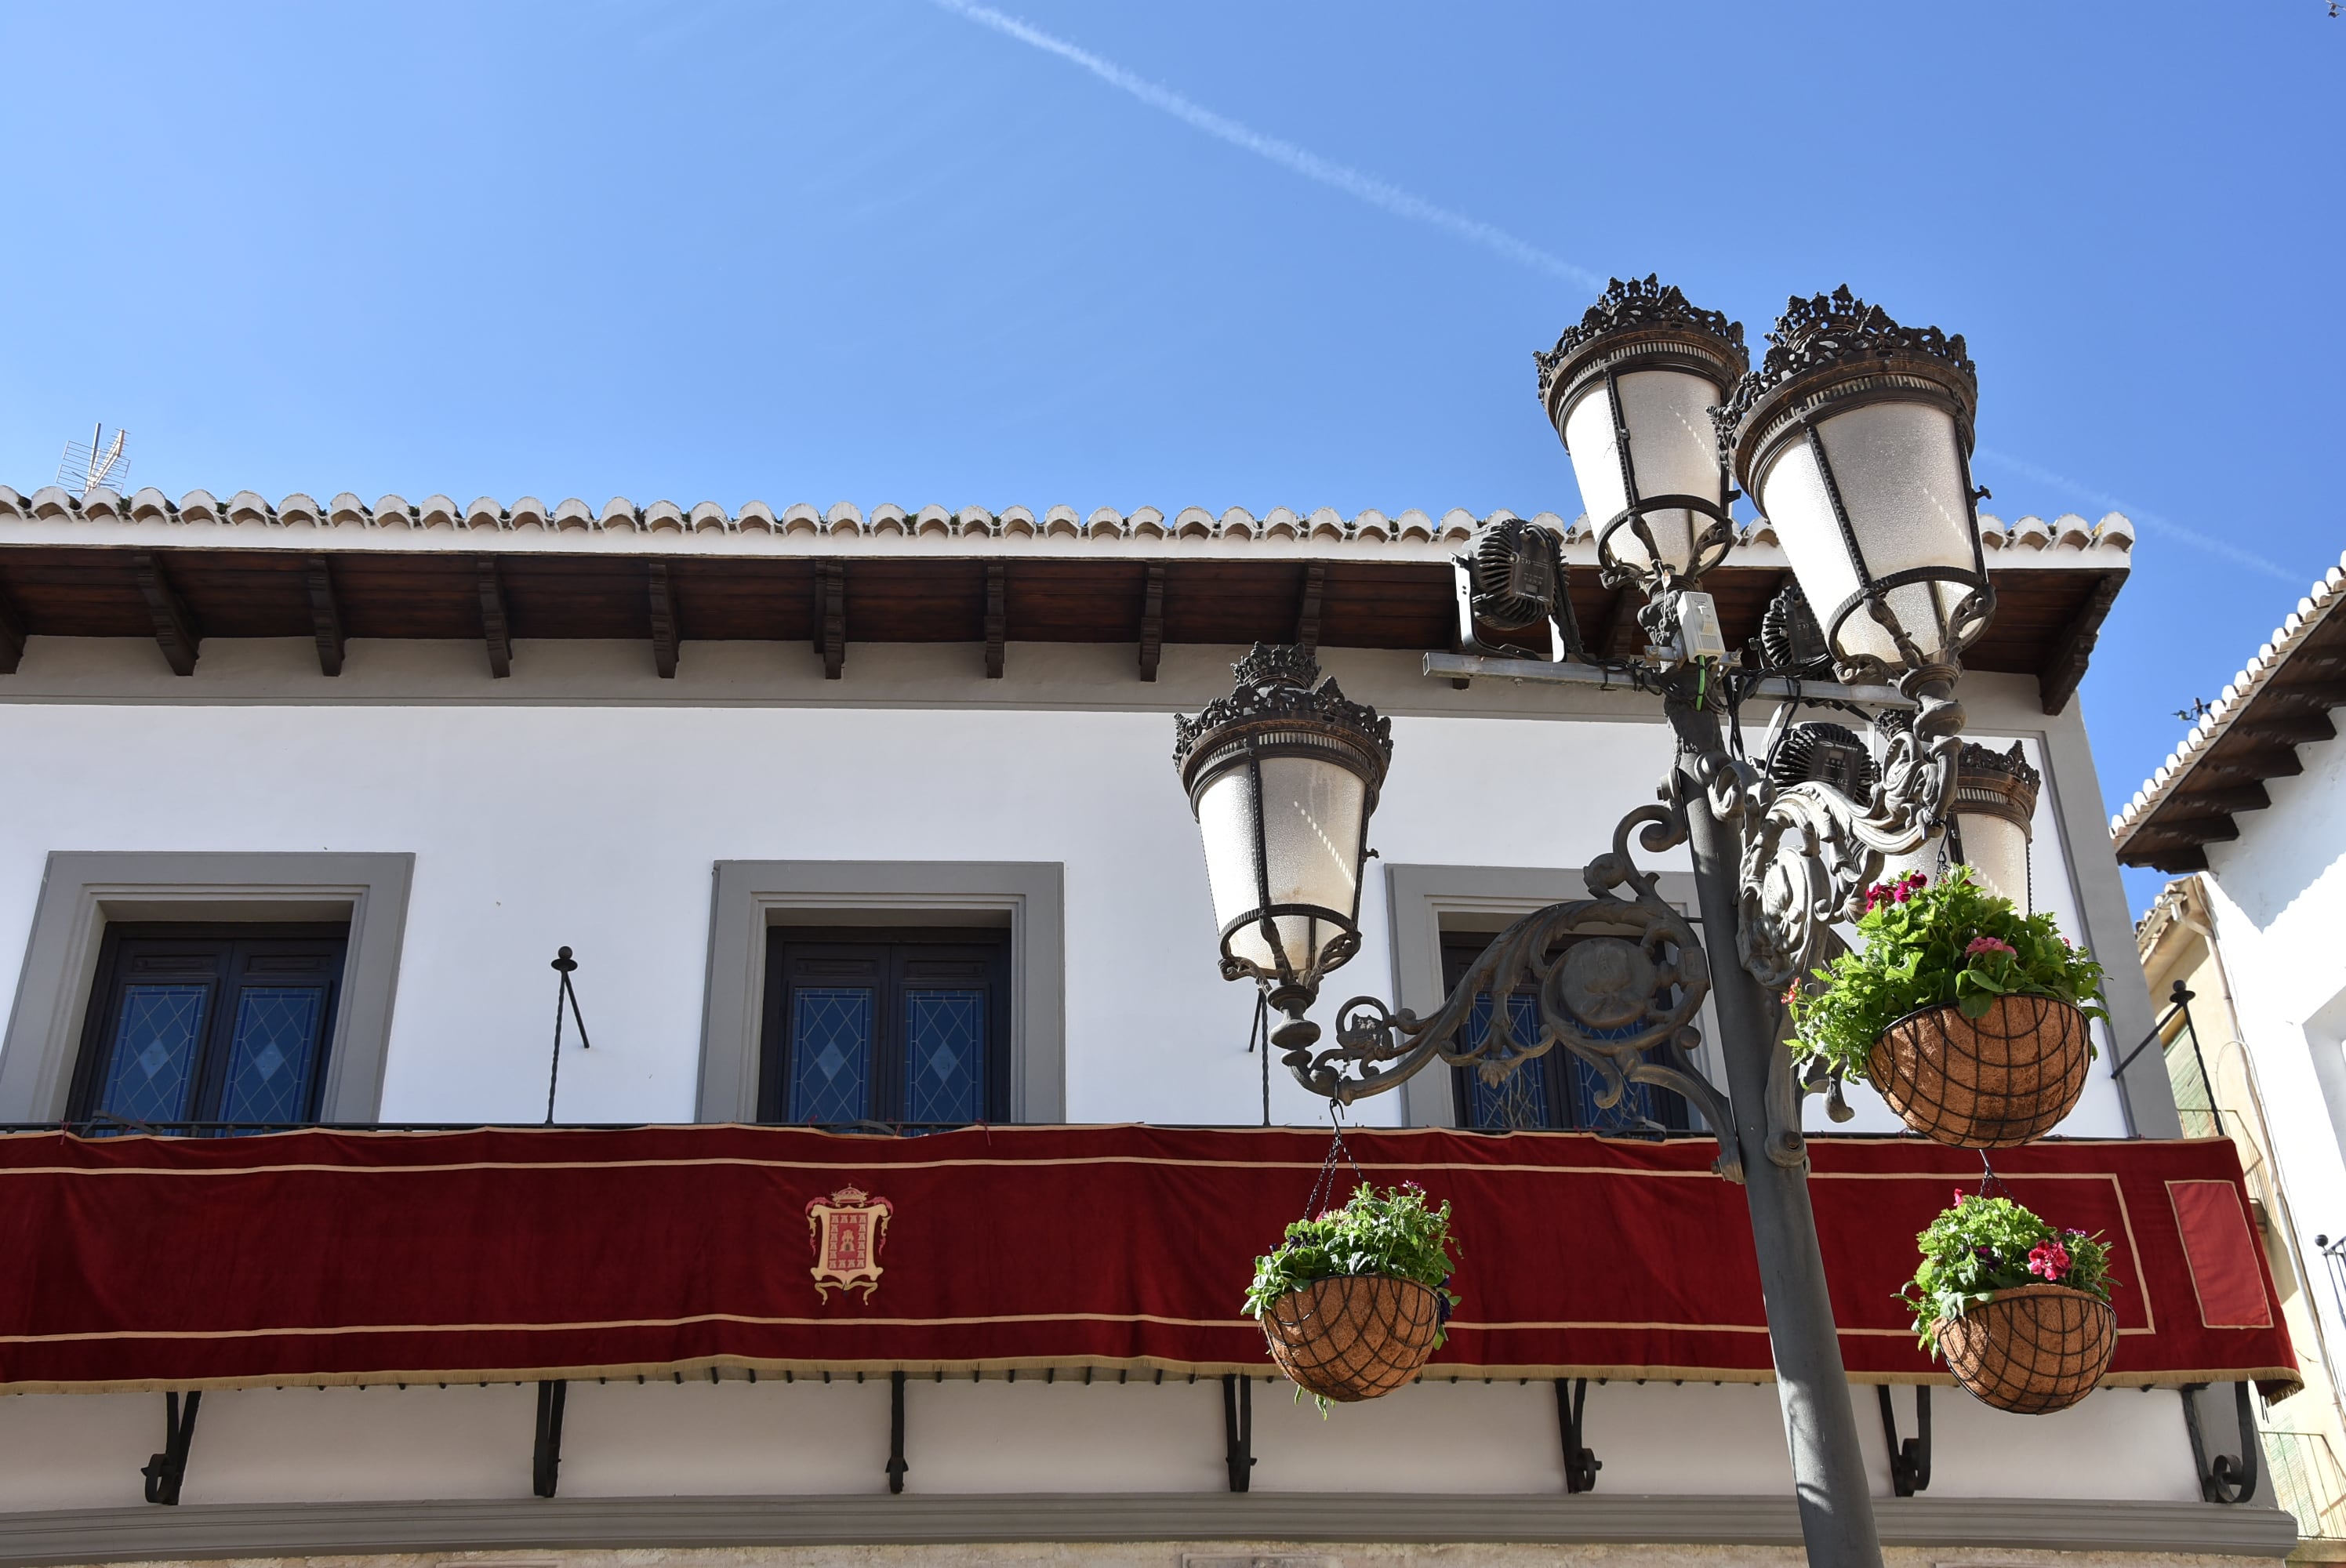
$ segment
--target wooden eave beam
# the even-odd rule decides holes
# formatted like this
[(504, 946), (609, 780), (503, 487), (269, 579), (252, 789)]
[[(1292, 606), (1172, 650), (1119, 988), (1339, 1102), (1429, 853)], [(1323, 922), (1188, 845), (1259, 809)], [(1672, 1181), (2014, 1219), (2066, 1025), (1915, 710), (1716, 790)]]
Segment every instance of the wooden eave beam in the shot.
[(337, 677), (342, 671), (346, 641), (329, 563), (323, 555), (311, 555), (305, 558), (304, 576), (313, 627), (313, 633), (321, 675)]
[(0, 674), (16, 674), (28, 638), (26, 622), (4, 587), (0, 587)]
[(157, 641), (174, 675), (191, 677), (200, 648), (200, 636), (158, 556), (141, 551), (131, 557), (135, 581), (149, 609)]
[(2237, 750), (2208, 756), (2196, 765), (2193, 771), (2215, 776), (2239, 779), (2258, 784), (2273, 778), (2300, 776), (2304, 770), (2303, 763), (2293, 748)]
[(511, 650), (508, 616), (498, 564), (494, 557), (476, 557), (476, 582), (483, 636), (493, 678), (505, 678), (511, 675)]
[(2225, 814), (2154, 820), (2141, 836), (2189, 844), (2237, 840), (2240, 831), (2233, 817)]
[(825, 679), (837, 680), (843, 678), (844, 643), (844, 563), (827, 561), (815, 564), (812, 647), (823, 659)]
[(2106, 616), (2127, 575), (2125, 570), (2104, 572), (2069, 623), (2038, 675), (2041, 711), (2049, 717), (2063, 713), (2085, 675)]
[(1001, 562), (990, 562), (985, 565), (985, 596), (984, 624), (985, 642), (985, 677), (991, 679), (999, 679), (1005, 677), (1006, 646), (1005, 568)]
[(2127, 863), (2146, 866), (2173, 874), (2210, 870), (2205, 850), (2197, 845), (2179, 849), (2158, 850), (2138, 859), (2130, 859)]
[(668, 564), (655, 561), (648, 569), (648, 610), (656, 669), (658, 677), (673, 679), (676, 676), (679, 657), (679, 632)]
[(2252, 714), (2235, 728), (2234, 732), (2259, 740), (2294, 746), (2336, 738), (2336, 728), (2326, 714)]
[(1139, 677), (1145, 682), (1155, 682), (1158, 677), (1163, 642), (1165, 568), (1160, 565), (1151, 564), (1146, 568), (1138, 654)]
[(1601, 658), (1620, 660), (1642, 652), (1643, 632), (1637, 618), (1637, 611), (1644, 601), (1644, 594), (1633, 585), (1616, 590), (1612, 606), (1603, 626), (1592, 639), (1591, 647), (1599, 649)]
[(2175, 799), (2171, 803), (2178, 810), (2193, 814), (2216, 813), (2232, 814), (2270, 809), (2270, 798), (2260, 783), (2239, 787), (2196, 789)]
[(1324, 565), (1314, 564), (1306, 568), (1292, 642), (1315, 655), (1319, 644), (1322, 602), (1327, 570)]

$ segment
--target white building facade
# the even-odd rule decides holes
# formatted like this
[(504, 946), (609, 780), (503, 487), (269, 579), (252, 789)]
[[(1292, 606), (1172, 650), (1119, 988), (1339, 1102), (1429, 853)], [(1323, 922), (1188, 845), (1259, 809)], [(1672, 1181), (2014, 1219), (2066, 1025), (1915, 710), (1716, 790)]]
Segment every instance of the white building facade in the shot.
[[(252, 1115), (235, 1057), (149, 1122), (302, 1122), (385, 1127), (748, 1123), (1325, 1125), (1325, 1109), (1249, 1050), (1254, 993), (1219, 979), (1196, 827), (1171, 769), (1172, 718), (1220, 695), (1249, 641), (1305, 641), (1348, 695), (1393, 719), (1394, 761), (1371, 830), (1359, 957), (1330, 984), (1428, 1009), (1458, 942), (1565, 897), (1671, 761), (1658, 704), (1639, 692), (1428, 677), (1423, 656), (1450, 647), (1450, 565), (1473, 517), (926, 512), (474, 503), (0, 494), (0, 744), (10, 784), (0, 844), (0, 952), (19, 954), (0, 1055), (0, 1123), (107, 1134), (108, 1038), (138, 963), (219, 962), (251, 979), (311, 961), (302, 932), (338, 932), (314, 1070), (298, 1114)], [(494, 1553), (553, 1563), (628, 1547), (684, 1560), (979, 1562), (1547, 1562), (1565, 1544), (1655, 1561), (1748, 1562), (1798, 1552), (1780, 1415), (1764, 1381), (1602, 1378), (1588, 1391), (1583, 1438), (1604, 1463), (1596, 1491), (1567, 1494), (1556, 1390), (1538, 1379), (1435, 1379), (1325, 1420), (1260, 1381), (1250, 1392), (1246, 1490), (1234, 1491), (1235, 1410), (1219, 1376), (1113, 1379), (1073, 1360), (1043, 1375), (709, 1377), (570, 1379), (555, 1496), (535, 1495), (530, 1383), (209, 1387), (172, 1507), (140, 1501), (166, 1403), (157, 1391), (22, 1392), (0, 1400), (0, 1562)], [(2267, 1490), (2229, 1508), (2204, 1501), (2205, 1454), (2240, 1450), (2223, 1388), (2207, 1396), (2198, 1458), (2179, 1380), (2106, 1390), (2055, 1418), (2004, 1417), (1942, 1390), (1926, 1489), (1893, 1497), (1875, 1390), (1856, 1388), (1888, 1542), (1914, 1562), (2273, 1557), (2294, 1539)], [(1984, 525), (2004, 613), (1962, 685), (1972, 738), (2025, 748), (2044, 776), (2030, 868), (2035, 899), (2086, 946), (2122, 956), (2131, 935), (2075, 688), (2133, 542), (2116, 519)], [(777, 995), (867, 960), (895, 986), (920, 962), (974, 965), (933, 995), (982, 999), (987, 1067), (957, 1085), (874, 1064), (857, 1116), (805, 1114), (809, 1079), (778, 1077)], [(2155, 1052), (2121, 1081), (2099, 1070), (2065, 1135), (2171, 1140), (2180, 1127)], [(2298, 855), (2241, 840), (2237, 907), (2318, 930)], [(1764, 524), (1750, 530), (1714, 584), (1739, 643), (1789, 570)], [(1453, 1083), (1432, 1074), (1359, 1110), (1362, 1126), (1460, 1126)], [(2126, 962), (2113, 962), (2104, 1069), (2152, 1029), (2152, 999)], [(2346, 1232), (2346, 1158), (2309, 1064), (2302, 1136), (2322, 1135)], [(551, 1086), (556, 949), (575, 953), (577, 1004)], [(1590, 630), (1627, 617), (1594, 585), (1592, 546), (1566, 531)], [(2259, 980), (2306, 1031), (2346, 1003)], [(1854, 1134), (1897, 1127), (1861, 1090)]]

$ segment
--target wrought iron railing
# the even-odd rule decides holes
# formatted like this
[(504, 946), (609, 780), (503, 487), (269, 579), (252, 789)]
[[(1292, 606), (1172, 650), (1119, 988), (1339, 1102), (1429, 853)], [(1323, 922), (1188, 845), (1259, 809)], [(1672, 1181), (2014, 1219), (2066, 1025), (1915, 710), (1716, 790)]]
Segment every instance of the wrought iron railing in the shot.
[(2113, 1064), (2112, 1076), (2122, 1077), (2127, 1067), (2154, 1044), (2160, 1048), (2184, 1135), (2188, 1137), (2224, 1136), (2223, 1110), (2217, 1104), (2188, 1005), (2195, 995), (2179, 979), (2173, 983), (2168, 1009), (2159, 1015), (2152, 1029), (2138, 1044)]
[(2277, 1500), (2296, 1520), (2302, 1538), (2331, 1540), (2346, 1539), (2346, 1473), (2325, 1434), (2268, 1430), (2260, 1433)]

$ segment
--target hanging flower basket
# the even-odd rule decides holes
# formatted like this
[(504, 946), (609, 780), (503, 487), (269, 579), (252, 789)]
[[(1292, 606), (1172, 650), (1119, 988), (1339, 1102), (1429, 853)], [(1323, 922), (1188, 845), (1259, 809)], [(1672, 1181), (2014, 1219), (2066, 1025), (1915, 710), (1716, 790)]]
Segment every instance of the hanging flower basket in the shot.
[(2078, 1230), (2058, 1230), (2010, 1199), (1958, 1191), (1953, 1204), (1917, 1237), (1923, 1260), (1903, 1293), (1923, 1345), (1942, 1356), (1958, 1383), (1984, 1403), (2017, 1414), (2044, 1414), (2069, 1408), (2090, 1393), (2106, 1371), (2116, 1345), (2116, 1315), (2110, 1305), (2109, 1251), (2098, 1238)]
[(2103, 971), (2088, 953), (2067, 943), (2048, 914), (2024, 916), (1959, 868), (1934, 888), (1919, 873), (1868, 890), (1858, 928), (1864, 944), (1785, 993), (1796, 1032), (1791, 1052), (1804, 1064), (1820, 1057), (1844, 1074), (1868, 1079), (1911, 1129), (1944, 1145), (1974, 1148), (2011, 1147), (2045, 1135), (2070, 1113), (2083, 1095), (2093, 1050), (2086, 1022), (2108, 1015), (2098, 1001)]
[(1364, 1181), (1345, 1206), (1290, 1224), (1280, 1245), (1259, 1260), (1244, 1308), (1262, 1324), (1272, 1359), (1298, 1388), (1327, 1405), (1380, 1397), (1411, 1381), (1446, 1337), (1445, 1321), (1458, 1298), (1446, 1288), (1454, 1266), (1450, 1254), (1449, 1204), (1429, 1209), (1423, 1190), (1413, 1183), (1381, 1192)]
[(2047, 1134), (2073, 1110), (2084, 1093), (2092, 1050), (2085, 1013), (2073, 1004), (2043, 995), (2010, 994), (1992, 997), (1976, 1018), (1953, 1003), (1924, 1008), (1897, 1019), (1876, 1039), (1868, 1055), (1865, 1075), (1908, 1127), (1941, 1144), (1967, 1148), (2011, 1148)]
[(1387, 1394), (1414, 1378), (1443, 1338), (1441, 1299), (1430, 1286), (1385, 1275), (1358, 1275), (1319, 1279), (1278, 1298), (1260, 1316), (1272, 1359), (1299, 1389), (1331, 1402), (1353, 1402)]
[(2116, 1345), (2116, 1317), (2110, 1303), (2090, 1293), (2056, 1285), (2039, 1284), (1997, 1292), (1957, 1319), (1936, 1324), (1938, 1345), (1959, 1385), (1986, 1404), (2015, 1414), (2045, 1414), (2070, 1408), (2092, 1391), (2106, 1371)]

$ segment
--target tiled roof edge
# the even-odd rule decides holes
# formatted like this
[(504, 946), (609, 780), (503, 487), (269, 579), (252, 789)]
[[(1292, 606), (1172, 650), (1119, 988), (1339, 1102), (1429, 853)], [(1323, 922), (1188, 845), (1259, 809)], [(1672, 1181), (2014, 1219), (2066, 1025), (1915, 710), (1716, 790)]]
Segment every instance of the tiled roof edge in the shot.
[[(1520, 515), (1502, 508), (1483, 518), (1455, 507), (1436, 518), (1413, 507), (1392, 516), (1372, 508), (1347, 518), (1330, 507), (1303, 513), (1279, 506), (1259, 516), (1236, 506), (1218, 514), (1194, 506), (1168, 515), (1150, 506), (1127, 514), (1103, 507), (1083, 515), (1071, 507), (986, 509), (876, 505), (867, 511), (843, 501), (823, 510), (801, 502), (779, 510), (754, 500), (733, 513), (710, 501), (685, 508), (665, 500), (640, 505), (617, 496), (598, 509), (574, 496), (551, 506), (527, 495), (507, 504), (484, 496), (464, 505), (442, 494), (414, 503), (393, 494), (369, 504), (347, 491), (322, 504), (300, 492), (273, 503), (249, 490), (221, 499), (199, 488), (174, 501), (152, 486), (127, 497), (99, 487), (79, 497), (53, 485), (28, 495), (0, 484), (0, 522), (137, 524), (242, 530), (355, 530), (358, 534), (444, 530), (454, 535), (576, 534), (582, 542), (660, 534), (872, 538), (1174, 540), (1281, 539), (1333, 545), (1464, 543), (1484, 524)], [(1999, 557), (2069, 551), (2131, 552), (2136, 535), (2129, 520), (2113, 512), (2096, 524), (2067, 514), (2050, 524), (2027, 516), (2008, 526), (1991, 515), (1979, 518), (1983, 545)], [(1532, 520), (1558, 530), (1568, 544), (1586, 545), (1594, 536), (1586, 514), (1570, 521), (1543, 511)], [(1774, 528), (1764, 517), (1741, 525), (1738, 543), (1757, 548), (1777, 545)]]
[(2275, 677), (2297, 647), (2346, 597), (2346, 555), (2326, 573), (2222, 692), (2208, 711), (2198, 718), (2178, 745), (2108, 824), (2115, 840), (2153, 812), (2186, 779), (2200, 757), (2223, 735), (2258, 693)]

